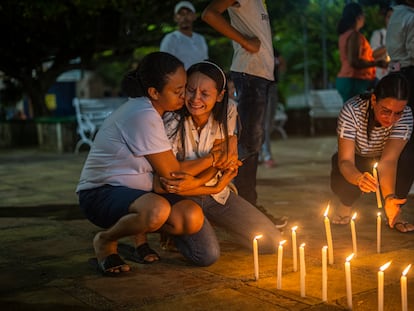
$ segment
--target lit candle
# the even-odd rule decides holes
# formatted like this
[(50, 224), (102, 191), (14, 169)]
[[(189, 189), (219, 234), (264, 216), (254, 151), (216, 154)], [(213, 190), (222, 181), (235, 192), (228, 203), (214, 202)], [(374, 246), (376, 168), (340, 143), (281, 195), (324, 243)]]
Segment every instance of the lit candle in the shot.
[(377, 253), (380, 253), (381, 251), (381, 225), (382, 223), (381, 214), (379, 211), (377, 214)]
[(350, 221), (351, 230), (352, 242), (353, 248), (353, 252), (354, 256), (357, 256), (357, 246), (356, 235), (355, 224), (355, 220), (357, 215), (356, 211)]
[(376, 162), (373, 167), (373, 175), (377, 183), (376, 195), (377, 205), (378, 208), (382, 208), (382, 203), (380, 191), (379, 181), (377, 169), (378, 163)]
[(302, 243), (299, 248), (299, 252), (300, 268), (300, 287), (301, 297), (305, 297), (306, 296), (305, 287), (306, 267), (305, 266), (305, 258), (304, 249), (305, 243)]
[(378, 311), (383, 311), (384, 305), (384, 271), (388, 268), (391, 263), (391, 261), (388, 262), (379, 268), (380, 269), (378, 273)]
[(329, 247), (325, 246), (322, 249), (322, 301), (327, 301), (327, 248)]
[(296, 272), (297, 270), (297, 243), (296, 234), (297, 226), (295, 226), (291, 228), (292, 232), (292, 244), (293, 262), (293, 271)]
[(351, 311), (352, 307), (352, 288), (351, 277), (350, 260), (353, 258), (354, 254), (352, 254), (346, 258), (345, 265), (346, 286), (347, 301), (348, 307)]
[(263, 236), (261, 235), (257, 235), (259, 236), (255, 236), (253, 240), (253, 248), (254, 266), (254, 272), (255, 280), (258, 280), (259, 278), (259, 271), (258, 254), (258, 244), (257, 240), (261, 238)]
[(281, 289), (282, 287), (282, 271), (283, 253), (283, 244), (287, 241), (285, 240), (281, 241), (280, 241), (278, 249), (278, 257), (277, 276), (277, 289)]
[(326, 236), (328, 247), (328, 252), (329, 264), (334, 264), (333, 249), (332, 235), (331, 230), (330, 221), (328, 217), (329, 207), (329, 203), (324, 214), (324, 222), (325, 226)]
[(406, 276), (411, 267), (411, 265), (412, 264), (408, 265), (402, 273), (402, 275), (400, 279), (401, 289), (402, 310), (402, 311), (406, 311), (408, 310), (407, 291), (407, 278)]

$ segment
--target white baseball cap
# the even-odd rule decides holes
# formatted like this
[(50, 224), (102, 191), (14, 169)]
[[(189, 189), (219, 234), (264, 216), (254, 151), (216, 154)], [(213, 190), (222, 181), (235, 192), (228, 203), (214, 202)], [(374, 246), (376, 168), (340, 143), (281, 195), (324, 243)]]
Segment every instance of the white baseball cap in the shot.
[(182, 1), (178, 3), (177, 3), (175, 7), (174, 12), (176, 14), (178, 13), (180, 9), (184, 8), (188, 9), (194, 13), (196, 12), (196, 11), (192, 3), (188, 1)]

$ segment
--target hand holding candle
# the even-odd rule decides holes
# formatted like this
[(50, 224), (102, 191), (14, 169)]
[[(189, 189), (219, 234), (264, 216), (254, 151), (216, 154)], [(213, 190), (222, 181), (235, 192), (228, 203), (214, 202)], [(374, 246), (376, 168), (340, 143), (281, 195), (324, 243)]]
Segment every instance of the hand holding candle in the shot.
[(353, 249), (353, 253), (356, 257), (357, 253), (357, 245), (356, 236), (355, 221), (357, 214), (356, 212), (355, 212), (352, 217), (350, 222), (351, 230), (352, 241)]
[(255, 280), (258, 280), (259, 278), (259, 271), (258, 254), (258, 244), (257, 240), (261, 238), (263, 236), (261, 235), (257, 235), (259, 236), (255, 236), (253, 240), (253, 248), (254, 266), (254, 272)]
[(282, 287), (282, 272), (283, 254), (283, 244), (287, 241), (285, 240), (281, 241), (280, 241), (278, 249), (278, 256), (277, 275), (277, 289), (281, 289)]
[(401, 291), (402, 310), (403, 311), (408, 311), (407, 289), (407, 278), (406, 276), (408, 272), (411, 267), (411, 263), (410, 265), (408, 265), (402, 273), (402, 275), (400, 279)]
[(331, 230), (330, 221), (328, 217), (329, 207), (329, 203), (324, 214), (324, 222), (325, 226), (326, 236), (328, 247), (328, 252), (329, 264), (334, 264), (333, 249), (332, 235)]
[(373, 175), (377, 183), (376, 195), (377, 205), (378, 208), (382, 208), (382, 202), (380, 190), (380, 186), (379, 181), (377, 168), (378, 164), (378, 162), (376, 162), (373, 167)]
[(384, 271), (390, 266), (391, 262), (392, 261), (387, 262), (387, 263), (380, 267), (380, 271), (378, 273), (378, 311), (383, 311), (384, 309)]
[(297, 226), (295, 226), (291, 228), (292, 232), (292, 245), (293, 263), (293, 272), (296, 272), (297, 270), (297, 241), (296, 234)]
[(350, 262), (354, 255), (355, 254), (352, 254), (346, 258), (345, 265), (346, 286), (347, 302), (348, 307), (351, 311), (352, 309), (352, 290), (351, 275)]

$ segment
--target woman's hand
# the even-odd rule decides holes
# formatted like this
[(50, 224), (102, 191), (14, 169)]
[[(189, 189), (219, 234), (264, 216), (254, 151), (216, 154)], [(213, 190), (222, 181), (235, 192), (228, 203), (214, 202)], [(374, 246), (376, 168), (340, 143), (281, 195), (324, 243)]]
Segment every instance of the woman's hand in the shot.
[(400, 199), (395, 197), (390, 197), (385, 200), (385, 205), (384, 207), (386, 215), (388, 219), (388, 221), (390, 228), (393, 228), (401, 212), (401, 208), (400, 205), (405, 203), (408, 200), (404, 199)]
[(230, 168), (233, 165), (237, 165), (237, 167), (241, 165), (238, 160), (237, 137), (233, 135), (234, 136), (229, 136), (228, 141), (228, 148), (226, 148), (226, 140), (215, 140), (213, 147), (210, 152), (212, 155), (214, 160), (213, 166), (217, 168), (222, 170)]
[(376, 191), (378, 187), (378, 183), (376, 179), (368, 172), (364, 172), (358, 179), (357, 181), (357, 185), (361, 191), (367, 193)]
[(177, 193), (188, 190), (196, 188), (200, 186), (201, 186), (199, 179), (186, 173), (182, 172), (174, 172), (170, 174), (172, 178), (168, 178), (160, 177), (160, 181), (162, 186), (164, 190), (170, 193)]
[(222, 175), (219, 179), (217, 183), (214, 187), (217, 193), (221, 191), (237, 176), (238, 170), (236, 169), (228, 169), (224, 171)]

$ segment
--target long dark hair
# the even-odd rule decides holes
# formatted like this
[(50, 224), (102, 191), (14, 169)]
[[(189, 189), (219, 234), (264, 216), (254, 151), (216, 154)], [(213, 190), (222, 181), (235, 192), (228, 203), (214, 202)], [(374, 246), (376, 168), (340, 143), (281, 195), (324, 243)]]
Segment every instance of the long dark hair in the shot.
[[(222, 69), (214, 63), (210, 61), (203, 61), (188, 67), (187, 74), (188, 79), (193, 74), (199, 72), (207, 76), (215, 81), (218, 94), (224, 90), (225, 92), (221, 102), (214, 105), (212, 112), (214, 120), (218, 122), (221, 133), (226, 143), (226, 148), (225, 152), (227, 153), (228, 147), (228, 126), (227, 122), (228, 114), (228, 97), (226, 77)], [(190, 115), (190, 114), (185, 104), (181, 109), (177, 111), (178, 117), (178, 125), (175, 131), (172, 133), (170, 138), (180, 134), (180, 138), (182, 145), (182, 150), (185, 151), (185, 131), (184, 122)], [(185, 158), (185, 154), (179, 156)]]
[[(409, 83), (406, 77), (402, 73), (398, 72), (392, 72), (381, 79), (377, 84), (374, 89), (373, 93), (376, 97), (376, 102), (377, 101), (387, 98), (393, 98), (399, 100), (408, 100), (410, 92)], [(375, 125), (375, 118), (371, 101), (371, 97), (372, 93), (368, 93), (360, 96), (364, 99), (368, 99), (370, 107), (367, 112), (368, 123), (367, 130), (368, 140), (371, 132)]]
[(337, 32), (339, 35), (354, 27), (355, 24), (359, 16), (363, 15), (363, 11), (361, 5), (357, 4), (359, 3), (351, 2), (353, 3), (348, 3), (344, 8), (340, 19), (337, 26)]
[(154, 53), (147, 54), (141, 61), (136, 69), (129, 72), (125, 75), (122, 81), (122, 87), (123, 93), (129, 97), (133, 98), (145, 96), (149, 97), (148, 90), (150, 87), (154, 87), (157, 91), (161, 92), (167, 83), (169, 78), (169, 75), (175, 73), (179, 67), (184, 67), (183, 63), (177, 58), (169, 53), (161, 52), (152, 52)]

